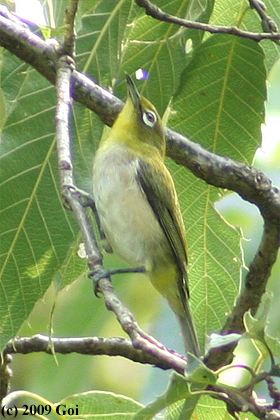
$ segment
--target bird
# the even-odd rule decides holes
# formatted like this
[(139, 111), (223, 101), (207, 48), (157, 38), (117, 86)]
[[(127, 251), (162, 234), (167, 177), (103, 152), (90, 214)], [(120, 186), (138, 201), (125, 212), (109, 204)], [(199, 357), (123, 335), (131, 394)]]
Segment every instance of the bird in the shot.
[(93, 196), (103, 238), (104, 249), (108, 252), (114, 252), (132, 267), (142, 267), (156, 290), (165, 298), (175, 314), (180, 325), (186, 352), (199, 357), (200, 353), (197, 337), (189, 305), (186, 240), (184, 223), (173, 179), (165, 164), (166, 142), (163, 123), (154, 105), (139, 93), (131, 77), (126, 74), (128, 92), (125, 104), (115, 121), (108, 136), (102, 139), (94, 156), (93, 171)]

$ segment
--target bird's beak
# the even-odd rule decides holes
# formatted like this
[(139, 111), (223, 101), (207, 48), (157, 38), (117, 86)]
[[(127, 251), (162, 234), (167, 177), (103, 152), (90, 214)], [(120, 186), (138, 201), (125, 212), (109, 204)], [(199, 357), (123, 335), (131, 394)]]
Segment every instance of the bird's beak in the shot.
[(126, 73), (126, 77), (128, 88), (128, 93), (134, 105), (138, 110), (141, 109), (140, 100), (140, 95), (131, 77), (127, 74)]

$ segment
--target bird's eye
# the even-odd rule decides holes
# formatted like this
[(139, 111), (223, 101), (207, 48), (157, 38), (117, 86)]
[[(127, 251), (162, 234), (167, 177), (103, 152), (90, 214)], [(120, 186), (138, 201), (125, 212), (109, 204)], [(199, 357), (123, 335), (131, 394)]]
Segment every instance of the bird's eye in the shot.
[(156, 116), (155, 112), (151, 111), (144, 111), (143, 114), (143, 122), (149, 127), (153, 127), (155, 124), (157, 120), (157, 116)]

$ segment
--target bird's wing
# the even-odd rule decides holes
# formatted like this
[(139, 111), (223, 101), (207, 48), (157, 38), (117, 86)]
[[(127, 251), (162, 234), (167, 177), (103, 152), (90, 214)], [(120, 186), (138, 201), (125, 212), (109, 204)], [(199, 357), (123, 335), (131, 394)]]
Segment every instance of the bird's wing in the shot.
[(199, 356), (199, 347), (193, 322), (188, 302), (189, 295), (187, 271), (187, 260), (185, 236), (185, 231), (183, 221), (175, 188), (172, 177), (162, 161), (157, 162), (159, 170), (154, 170), (155, 166), (142, 160), (138, 162), (137, 179), (152, 209), (164, 232), (174, 254), (178, 266), (181, 272), (177, 279), (177, 285), (184, 311), (184, 315), (180, 312), (175, 311), (181, 327), (183, 335), (186, 351)]
[(182, 273), (181, 281), (183, 287), (181, 293), (188, 295), (187, 276), (187, 257), (186, 250), (185, 233), (183, 221), (176, 192), (172, 178), (168, 170), (162, 161), (157, 162), (157, 166), (159, 170), (154, 169), (156, 165), (152, 165), (145, 161), (139, 160), (138, 164), (137, 177), (139, 183), (146, 196), (149, 203), (167, 238), (173, 252), (178, 265)]

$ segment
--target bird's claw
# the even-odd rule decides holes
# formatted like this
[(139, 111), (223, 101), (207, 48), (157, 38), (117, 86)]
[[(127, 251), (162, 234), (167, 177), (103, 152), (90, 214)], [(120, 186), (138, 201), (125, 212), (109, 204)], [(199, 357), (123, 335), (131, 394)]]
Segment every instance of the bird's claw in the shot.
[(104, 278), (105, 278), (111, 281), (110, 277), (111, 271), (103, 267), (98, 267), (98, 268), (88, 273), (88, 277), (92, 279), (94, 284), (94, 293), (96, 297), (99, 297), (99, 295), (101, 292), (99, 285), (100, 280)]
[(94, 292), (97, 297), (98, 297), (99, 293), (101, 293), (99, 286), (99, 281), (104, 278), (108, 278), (111, 282), (110, 276), (115, 274), (132, 273), (145, 273), (146, 271), (144, 267), (129, 268), (119, 269), (107, 269), (103, 267), (97, 267), (96, 269), (90, 272), (89, 271), (88, 277), (92, 279), (94, 283)]

